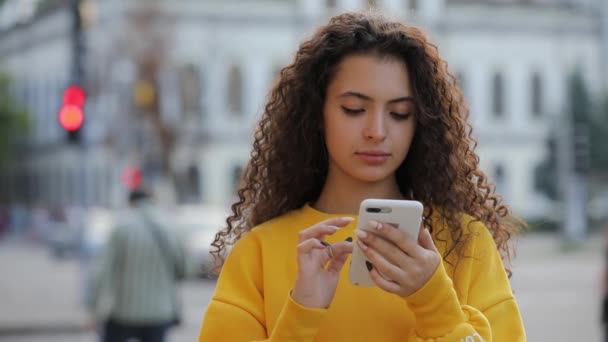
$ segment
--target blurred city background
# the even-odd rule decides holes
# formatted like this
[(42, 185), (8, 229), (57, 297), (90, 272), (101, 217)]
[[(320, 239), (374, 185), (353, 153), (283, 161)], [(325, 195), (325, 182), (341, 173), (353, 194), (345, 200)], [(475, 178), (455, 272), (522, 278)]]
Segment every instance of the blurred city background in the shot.
[(608, 0), (593, 0), (103, 0), (0, 0), (0, 341), (95, 341), (95, 333), (83, 304), (92, 261), (99, 256), (117, 214), (126, 207), (128, 189), (143, 180), (150, 186), (187, 247), (190, 276), (181, 288), (184, 323), (170, 334), (171, 341), (194, 341), (215, 283), (205, 267), (210, 243), (224, 220), (248, 156), (253, 127), (261, 112), (266, 95), (282, 67), (291, 61), (299, 43), (334, 13), (372, 8), (423, 28), (436, 43), (467, 97), (481, 165), (515, 213), (529, 222), (529, 229), (519, 239), (512, 281), (530, 341), (601, 341), (600, 313), (605, 263), (605, 230), (608, 213)]

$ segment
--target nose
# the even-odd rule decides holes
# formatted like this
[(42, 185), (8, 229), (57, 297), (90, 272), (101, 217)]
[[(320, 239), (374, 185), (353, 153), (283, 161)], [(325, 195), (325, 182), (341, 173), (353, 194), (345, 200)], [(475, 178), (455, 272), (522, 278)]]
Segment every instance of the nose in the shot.
[(368, 116), (365, 125), (363, 133), (365, 138), (372, 141), (377, 142), (381, 142), (385, 140), (387, 135), (386, 130), (386, 125), (384, 116), (382, 110), (378, 110), (373, 112), (368, 112)]

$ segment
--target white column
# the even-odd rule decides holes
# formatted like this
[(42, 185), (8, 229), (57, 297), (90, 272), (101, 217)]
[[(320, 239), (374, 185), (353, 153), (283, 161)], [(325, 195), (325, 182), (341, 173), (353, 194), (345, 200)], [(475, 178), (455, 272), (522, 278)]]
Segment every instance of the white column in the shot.
[(245, 114), (247, 118), (246, 122), (242, 123), (247, 125), (247, 128), (256, 120), (261, 112), (262, 112), (266, 96), (271, 79), (273, 77), (271, 67), (269, 61), (272, 59), (264, 56), (255, 56), (247, 61), (243, 69), (245, 78), (244, 91), (246, 110)]
[(222, 120), (225, 115), (227, 106), (225, 105), (226, 99), (225, 93), (227, 78), (227, 68), (226, 63), (222, 63), (220, 56), (215, 56), (209, 61), (208, 76), (208, 85), (214, 85), (207, 88), (208, 110), (207, 121), (209, 125), (208, 127), (217, 130), (220, 125), (221, 127)]
[(526, 212), (529, 206), (533, 205), (528, 203), (533, 187), (531, 180), (533, 175), (531, 170), (538, 164), (531, 164), (530, 154), (520, 150), (519, 148), (515, 148), (511, 151), (509, 159), (505, 158), (504, 168), (509, 189), (502, 190), (505, 191), (505, 198), (509, 204), (518, 207), (517, 211)]
[(544, 63), (543, 71), (541, 75), (543, 81), (543, 89), (544, 93), (543, 97), (544, 101), (543, 105), (549, 118), (548, 119), (557, 117), (564, 110), (566, 91), (566, 86), (567, 78), (563, 71), (568, 69), (562, 67), (557, 63), (553, 62)]
[(489, 100), (491, 95), (490, 86), (492, 82), (488, 80), (487, 73), (488, 67), (483, 64), (476, 64), (476, 66), (471, 67), (468, 72), (466, 81), (467, 83), (468, 96), (470, 103), (471, 120), (477, 132), (483, 131), (483, 126), (487, 126), (489, 113), (490, 104)]
[(200, 166), (204, 176), (202, 182), (204, 190), (203, 195), (204, 202), (211, 204), (222, 205), (221, 201), (224, 189), (223, 182), (226, 172), (224, 168), (223, 158), (221, 158), (222, 152), (218, 150), (219, 145), (215, 144), (212, 148), (210, 145), (202, 159), (203, 161)]
[(504, 74), (505, 78), (505, 87), (506, 93), (505, 99), (507, 122), (518, 128), (525, 128), (530, 126), (528, 124), (531, 120), (531, 100), (532, 96), (531, 89), (531, 70), (526, 70), (525, 66), (520, 64), (514, 64), (507, 67)]

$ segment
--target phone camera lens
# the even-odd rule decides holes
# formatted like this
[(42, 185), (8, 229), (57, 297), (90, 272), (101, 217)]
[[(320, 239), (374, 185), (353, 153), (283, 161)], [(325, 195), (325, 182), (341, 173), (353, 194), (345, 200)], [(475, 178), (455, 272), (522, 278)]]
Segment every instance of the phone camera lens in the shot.
[(378, 213), (382, 210), (380, 208), (376, 208), (370, 207), (371, 208), (367, 208), (366, 211), (372, 213)]

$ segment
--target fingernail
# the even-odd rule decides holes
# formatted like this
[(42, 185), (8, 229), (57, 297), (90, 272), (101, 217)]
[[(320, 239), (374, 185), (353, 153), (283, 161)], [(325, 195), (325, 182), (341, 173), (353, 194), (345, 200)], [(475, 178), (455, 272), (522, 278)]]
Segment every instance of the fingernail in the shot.
[(351, 237), (347, 237), (345, 240), (345, 241), (352, 242), (353, 240), (353, 238)]
[(355, 233), (360, 239), (364, 239), (368, 236), (366, 232), (362, 230), (356, 230)]
[(371, 262), (367, 261), (366, 262), (366, 266), (369, 272), (370, 271), (373, 269), (373, 264)]
[(354, 218), (350, 217), (343, 217), (340, 219), (350, 222), (354, 221)]
[(327, 227), (335, 231), (339, 230), (339, 227), (333, 226), (329, 226)]
[(357, 243), (362, 250), (366, 251), (368, 248), (368, 246), (364, 244), (361, 240), (357, 240)]
[(382, 228), (382, 224), (380, 222), (374, 221), (369, 221), (369, 227), (374, 229), (378, 231), (380, 231)]

